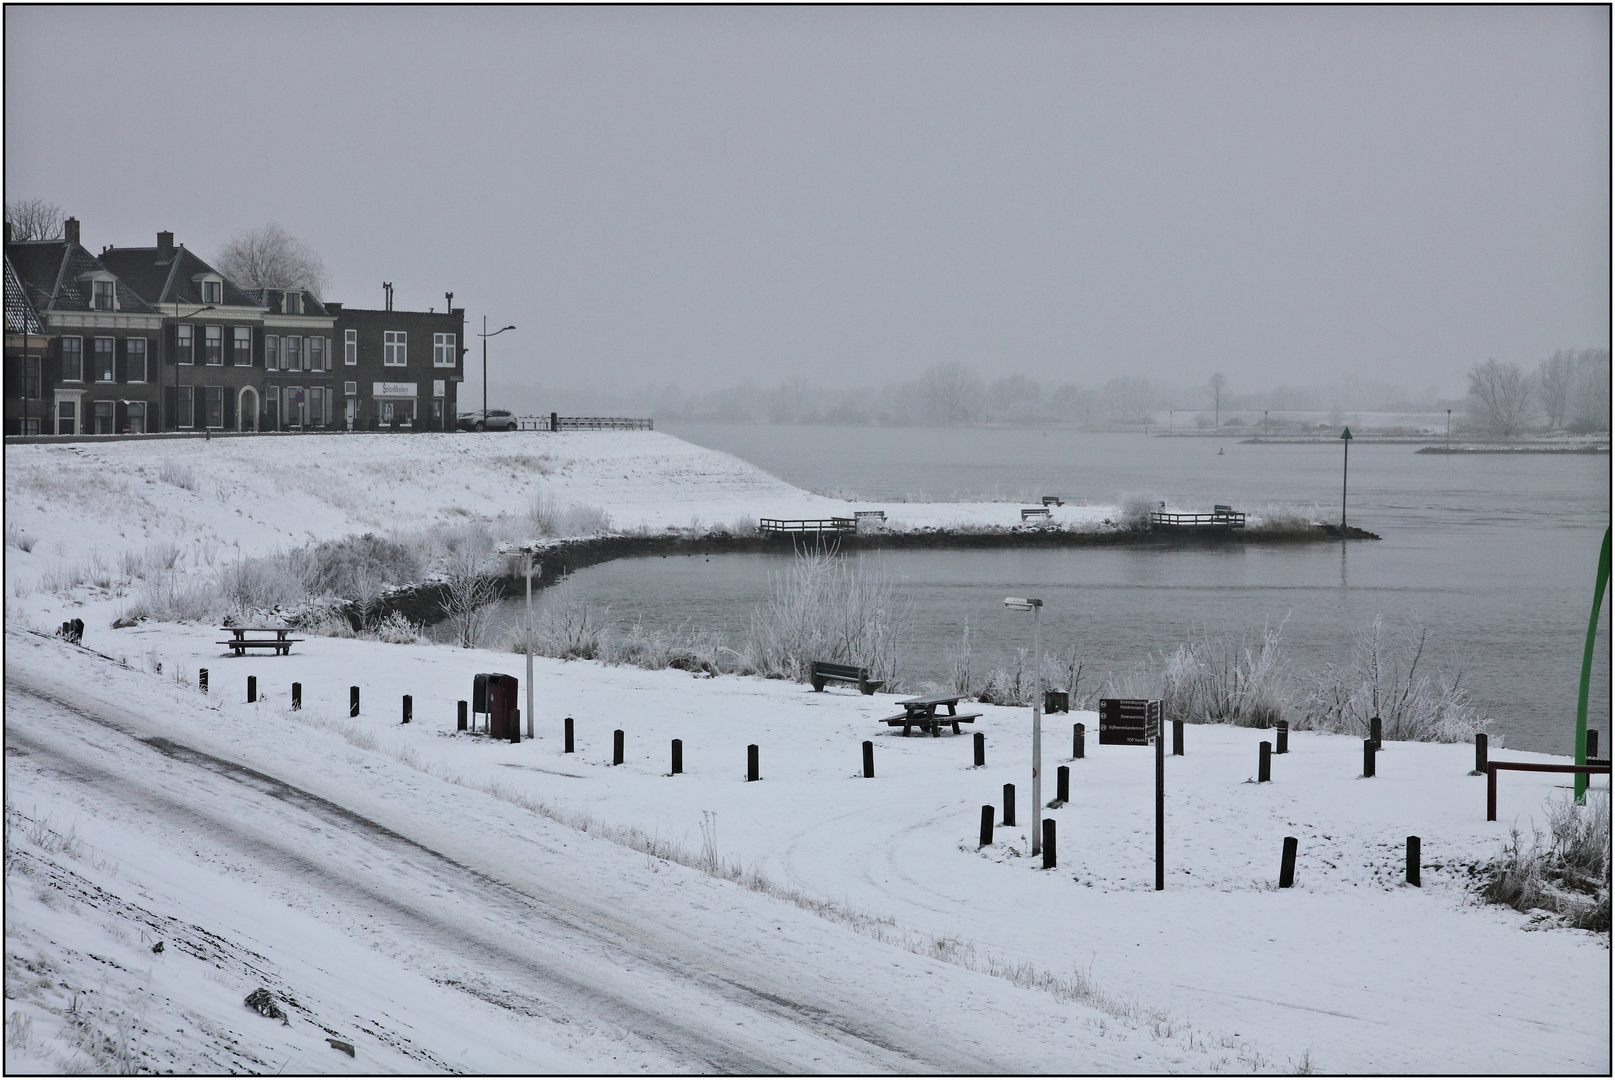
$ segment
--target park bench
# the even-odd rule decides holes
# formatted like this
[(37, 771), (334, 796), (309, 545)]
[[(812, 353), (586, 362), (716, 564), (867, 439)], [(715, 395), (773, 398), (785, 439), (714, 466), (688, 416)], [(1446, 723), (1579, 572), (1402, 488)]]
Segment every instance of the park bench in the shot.
[(1044, 495), (1041, 500), (1044, 507), (1053, 506), (1063, 506), (1063, 502), (1060, 497), (1051, 495)]
[[(304, 640), (289, 638), (290, 628), (246, 627), (224, 627), (220, 629), (233, 635), (230, 640), (216, 642), (230, 648), (235, 656), (242, 657), (247, 649), (271, 649), (277, 655), (289, 655), (291, 646)], [(274, 635), (259, 637), (248, 637), (249, 634)]]
[(870, 681), (868, 669), (855, 666), (815, 661), (812, 664), (810, 681), (815, 691), (822, 692), (827, 681), (847, 682), (857, 685), (862, 694), (871, 695), (884, 684), (880, 681)]
[(1048, 521), (1051, 517), (1051, 510), (1046, 506), (1032, 508), (1024, 508), (1020, 511), (1022, 522), (1035, 519), (1043, 521)]

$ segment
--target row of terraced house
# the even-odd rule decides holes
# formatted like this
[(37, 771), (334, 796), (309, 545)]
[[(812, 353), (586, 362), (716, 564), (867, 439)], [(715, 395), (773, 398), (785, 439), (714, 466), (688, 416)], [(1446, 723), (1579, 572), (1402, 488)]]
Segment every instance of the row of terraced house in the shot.
[(448, 308), (444, 313), (392, 310), (390, 288), (384, 309), (352, 309), (300, 289), (244, 289), (162, 231), (153, 247), (105, 248), (95, 256), (80, 243), (80, 222), (69, 217), (61, 239), (12, 242), (8, 222), (5, 246), (4, 433), (14, 435), (111, 435), (194, 431), (453, 430), (457, 393), (464, 372), (464, 308)]

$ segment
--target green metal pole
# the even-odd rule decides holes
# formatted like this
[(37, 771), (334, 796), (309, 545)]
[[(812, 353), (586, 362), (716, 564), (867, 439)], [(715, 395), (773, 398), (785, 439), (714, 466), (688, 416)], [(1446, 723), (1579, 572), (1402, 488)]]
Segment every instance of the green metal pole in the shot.
[[(1611, 530), (1607, 526), (1600, 553), (1593, 601), (1585, 647), (1578, 701), (1575, 751), (1577, 765), (1586, 766), (1587, 713), (1591, 672), (1600, 608), (1611, 573)], [(1577, 773), (1575, 777), (1574, 792), (1576, 803), (1583, 803), (1588, 785), (1588, 774)]]

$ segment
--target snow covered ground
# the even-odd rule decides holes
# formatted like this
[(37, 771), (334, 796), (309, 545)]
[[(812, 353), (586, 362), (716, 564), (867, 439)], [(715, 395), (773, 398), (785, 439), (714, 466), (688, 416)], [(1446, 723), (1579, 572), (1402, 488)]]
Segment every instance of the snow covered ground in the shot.
[[(1031, 859), (1028, 712), (980, 706), (988, 765), (972, 768), (970, 737), (908, 738), (878, 722), (896, 699), (761, 680), (536, 660), (537, 738), (515, 745), (454, 733), (455, 706), (479, 671), (523, 672), (511, 653), (311, 637), (289, 657), (222, 657), (216, 627), (149, 623), (116, 630), (122, 557), (166, 541), (218, 558), (477, 517), (519, 526), (535, 494), (603, 507), (619, 529), (845, 513), (850, 505), (802, 492), (736, 459), (653, 432), (176, 441), (6, 448), (7, 1071), (140, 1068), (204, 1071), (1268, 1071), (1608, 1073), (1610, 1066), (1610, 940), (1471, 901), (1468, 868), (1493, 856), (1514, 824), (1528, 829), (1564, 786), (1552, 775), (1505, 775), (1498, 822), (1488, 823), (1470, 746), (1388, 743), (1375, 778), (1362, 780), (1360, 742), (1297, 732), (1268, 784), (1254, 784), (1259, 731), (1191, 726), (1186, 757), (1167, 761), (1167, 891), (1153, 892), (1152, 753), (1097, 744), (1092, 713), (1046, 720), (1044, 800), (1054, 798), (1056, 765), (1072, 769), (1072, 803), (1056, 810), (1058, 868)], [(1016, 504), (881, 506), (899, 524), (1017, 523)], [(1017, 821), (978, 851), (980, 806), (999, 805), (1006, 782), (1018, 787)], [(31, 632), (75, 615), (86, 619), (85, 649)], [(1423, 888), (1401, 884), (1405, 836), (1423, 837)], [(1296, 888), (1276, 889), (1282, 837), (1300, 839)], [(278, 996), (289, 1023), (264, 1019), (241, 1004), (260, 985)], [(1089, 724), (1088, 757), (1069, 761), (1073, 721)], [(1112, 508), (1065, 507), (1066, 523), (1101, 521)], [(683, 739), (685, 775), (667, 776), (670, 739)], [(745, 781), (746, 745), (760, 746), (762, 781)], [(563, 717), (576, 718), (577, 754), (560, 752)], [(876, 778), (860, 776), (863, 740), (875, 742)], [(612, 730), (625, 731), (626, 763), (611, 766)], [(351, 684), (362, 687), (362, 716), (346, 716)], [(413, 695), (414, 723), (399, 724), (401, 694)], [(303, 710), (289, 710), (291, 682), (303, 684)], [(212, 692), (194, 689), (197, 668), (210, 668)], [(245, 703), (248, 674), (265, 700)]]

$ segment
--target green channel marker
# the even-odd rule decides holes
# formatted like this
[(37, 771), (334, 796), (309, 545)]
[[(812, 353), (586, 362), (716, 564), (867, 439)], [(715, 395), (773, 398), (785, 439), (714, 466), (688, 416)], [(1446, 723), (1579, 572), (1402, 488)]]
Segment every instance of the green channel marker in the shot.
[[(1586, 640), (1579, 690), (1575, 744), (1577, 766), (1587, 765), (1586, 743), (1587, 729), (1587, 713), (1591, 672), (1600, 608), (1611, 573), (1611, 530), (1607, 526), (1598, 564), (1593, 602)], [(1584, 804), (1588, 781), (1588, 774), (1576, 773), (1574, 783), (1575, 802)]]

